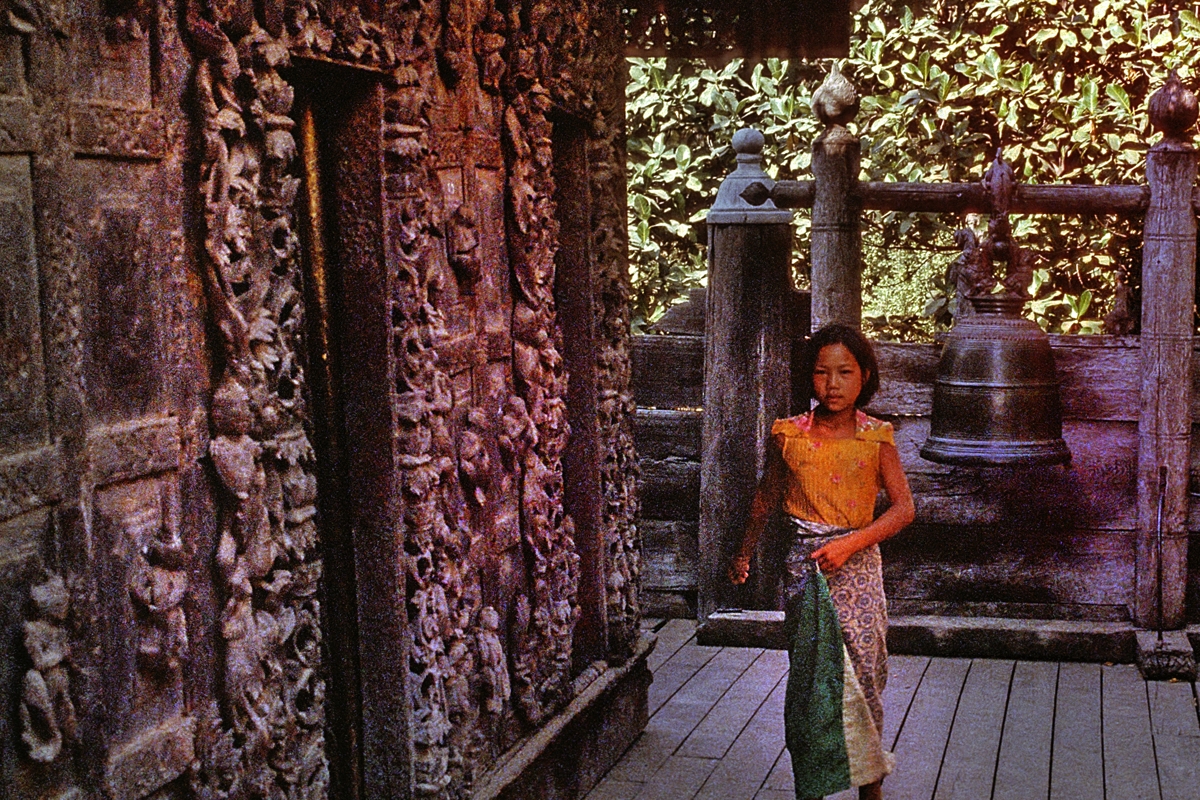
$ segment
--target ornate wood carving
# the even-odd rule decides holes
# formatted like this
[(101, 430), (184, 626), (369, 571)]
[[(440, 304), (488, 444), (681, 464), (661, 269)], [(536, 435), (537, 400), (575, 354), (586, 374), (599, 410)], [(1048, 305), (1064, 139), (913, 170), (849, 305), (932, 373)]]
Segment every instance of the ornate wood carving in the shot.
[(204, 143), (201, 182), (205, 205), (205, 272), (214, 320), (221, 337), (225, 365), (212, 400), (209, 455), (222, 490), (219, 541), (215, 558), (224, 602), (219, 625), (223, 659), (221, 720), (202, 732), (199, 752), (202, 767), (194, 777), (194, 790), (202, 797), (231, 797), (249, 794), (324, 797), (329, 785), (323, 749), (323, 682), (318, 588), (323, 564), (316, 549), (314, 457), (305, 432), (304, 373), (297, 354), (303, 323), (300, 263), (292, 209), (300, 183), (290, 170), (297, 151), (289, 115), (294, 92), (277, 71), (289, 63), (288, 43), (239, 18), (230, 7), (218, 5), (214, 19), (202, 19), (193, 7), (188, 26), (201, 59), (195, 76)]
[[(399, 477), (402, 490), (408, 619), (409, 693), (413, 723), (413, 782), (417, 797), (452, 796), (471, 781), (479, 765), (480, 736), (480, 652), (491, 654), (492, 691), (504, 681), (496, 671), (499, 640), (480, 639), (481, 591), (472, 530), (466, 515), (468, 503), (480, 508), (489, 501), (494, 481), (489, 444), (491, 422), (483, 412), (469, 414), (455, 439), (450, 418), (455, 405), (450, 376), (440, 368), (436, 345), (449, 337), (439, 300), (449, 277), (432, 267), (442, 246), (433, 223), (436, 178), (426, 163), (423, 118), (431, 99), (423, 85), (412, 79), (388, 100), (388, 179), (398, 227), (389, 233), (395, 245), (393, 272), (393, 352), (397, 354), (394, 409)], [(507, 699), (507, 692), (492, 705), (499, 713)], [(416, 11), (407, 23), (420, 24)], [(429, 70), (432, 58), (422, 64)]]
[[(551, 109), (565, 110), (595, 124), (595, 191), (604, 195), (605, 231), (596, 233), (604, 259), (604, 392), (606, 525), (611, 525), (609, 607), (621, 630), (616, 649), (626, 651), (637, 630), (637, 575), (624, 272), (620, 128), (598, 116), (588, 47), (593, 9), (541, 4), (528, 9), (425, 2), (390, 8), (379, 24), (315, 0), (286, 3), (276, 35), (267, 9), (258, 23), (232, 4), (214, 6), (210, 17), (191, 7), (187, 26), (200, 61), (196, 83), (203, 134), (204, 256), (212, 318), (223, 350), (212, 406), (209, 454), (223, 503), (216, 557), (223, 592), (220, 627), (225, 686), (220, 717), (201, 726), (196, 749), (202, 768), (193, 782), (200, 796), (228, 797), (245, 790), (285, 785), (316, 794), (324, 779), (320, 759), (321, 699), (318, 610), (313, 593), (320, 571), (311, 516), (315, 485), (304, 429), (304, 376), (296, 354), (301, 304), (293, 215), (291, 89), (279, 72), (294, 58), (342, 61), (388, 74), (384, 129), (386, 246), (392, 301), (395, 447), (406, 574), (407, 641), (396, 644), (408, 663), (415, 794), (422, 797), (462, 797), (499, 752), (569, 700), (578, 572), (571, 521), (563, 516), (561, 455), (567, 438), (566, 387), (553, 294), (557, 231), (551, 174)], [(482, 132), (478, 153), (453, 164), (451, 141), (476, 125), (494, 130), (504, 149), (490, 152)], [(279, 702), (278, 676), (307, 675), (308, 704)], [(285, 749), (308, 754), (303, 779), (286, 773), (271, 755)], [(619, 122), (621, 94), (615, 80), (604, 113)], [(293, 625), (311, 645), (299, 658)], [(304, 705), (297, 725), (283, 726)], [(605, 68), (621, 63), (615, 50)]]
[(191, 587), (192, 553), (184, 542), (177, 488), (174, 473), (113, 484), (96, 491), (94, 528), (101, 557), (93, 563), (92, 576), (100, 593), (87, 624), (95, 649), (85, 667), (104, 671), (107, 694), (102, 716), (90, 715), (89, 726), (103, 725), (102, 744), (93, 746), (95, 752), (104, 754), (104, 785), (107, 796), (134, 800), (175, 780), (191, 768), (194, 757), (194, 721), (184, 697), (184, 666), (191, 658), (188, 620), (184, 604)]
[(633, 434), (635, 403), (632, 394), (632, 373), (630, 349), (630, 313), (625, 190), (624, 103), (627, 75), (621, 46), (622, 34), (615, 4), (598, 3), (594, 15), (595, 31), (603, 45), (595, 50), (593, 69), (596, 113), (588, 146), (589, 173), (592, 185), (592, 248), (597, 297), (604, 299), (597, 311), (596, 330), (599, 348), (597, 406), (601, 444), (601, 485), (604, 501), (601, 509), (607, 548), (607, 621), (610, 654), (619, 658), (633, 653), (640, 623), (641, 539), (636, 523), (638, 514), (637, 463)]

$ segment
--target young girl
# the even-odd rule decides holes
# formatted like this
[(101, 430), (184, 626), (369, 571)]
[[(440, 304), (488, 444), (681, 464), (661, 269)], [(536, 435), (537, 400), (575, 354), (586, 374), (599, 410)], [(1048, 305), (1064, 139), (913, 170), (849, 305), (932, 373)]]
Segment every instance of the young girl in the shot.
[[(891, 424), (865, 415), (859, 408), (866, 405), (880, 385), (877, 364), (870, 344), (857, 329), (830, 324), (812, 336), (803, 364), (818, 405), (809, 413), (775, 421), (764, 475), (756, 493), (741, 548), (730, 565), (730, 579), (737, 585), (747, 580), (752, 553), (771, 515), (782, 506), (791, 538), (784, 575), (785, 629), (791, 655), (785, 706), (786, 742), (792, 758), (797, 798), (816, 798), (858, 785), (860, 800), (880, 800), (882, 778), (892, 770), (892, 754), (882, 747), (882, 694), (887, 672), (886, 633), (887, 623), (879, 544), (914, 520), (914, 502), (894, 444)], [(886, 489), (891, 505), (876, 519), (873, 514), (879, 488)]]

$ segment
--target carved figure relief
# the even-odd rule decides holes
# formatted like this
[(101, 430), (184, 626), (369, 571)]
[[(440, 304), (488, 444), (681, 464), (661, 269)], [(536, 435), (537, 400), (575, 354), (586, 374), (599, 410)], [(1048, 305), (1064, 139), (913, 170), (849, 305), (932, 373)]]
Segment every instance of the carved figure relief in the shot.
[[(601, 447), (602, 526), (606, 536), (607, 614), (610, 659), (624, 658), (632, 653), (639, 637), (640, 609), (638, 593), (640, 568), (640, 539), (636, 522), (638, 511), (636, 484), (638, 475), (632, 428), (635, 406), (631, 391), (629, 276), (627, 262), (627, 230), (623, 223), (625, 211), (623, 120), (625, 90), (621, 68), (623, 52), (613, 44), (590, 50), (594, 113), (587, 149), (593, 215), (591, 245), (594, 266), (595, 295), (604, 301), (596, 311), (598, 410)], [(609, 12), (610, 7), (598, 3), (593, 10), (592, 33), (603, 42), (622, 42), (624, 34), (618, 15)]]
[(449, 260), (458, 282), (460, 295), (470, 295), (474, 293), (476, 284), (480, 279), (482, 267), (478, 253), (479, 239), (476, 229), (475, 213), (469, 205), (463, 204), (457, 208), (448, 223), (447, 245)]
[(188, 647), (187, 621), (182, 606), (189, 584), (187, 571), (188, 558), (176, 524), (164, 524), (161, 514), (155, 513), (146, 520), (145, 531), (127, 531), (144, 540), (131, 574), (128, 588), (138, 616), (137, 653), (139, 667), (160, 679), (174, 680), (178, 678), (182, 659)]
[(70, 597), (62, 577), (52, 573), (43, 583), (31, 587), (30, 597), (34, 612), (33, 618), (24, 624), (23, 640), (25, 649), (32, 665), (25, 673), (22, 681), (18, 713), (20, 737), (28, 759), (43, 764), (56, 761), (76, 735), (76, 712), (71, 696), (69, 671), (70, 648), (66, 623), (70, 608)]
[(499, 616), (493, 607), (487, 606), (482, 611), (480, 617), (479, 647), (486, 684), (486, 709), (489, 713), (498, 714), (502, 712), (511, 694), (511, 687), (505, 654), (499, 638)]

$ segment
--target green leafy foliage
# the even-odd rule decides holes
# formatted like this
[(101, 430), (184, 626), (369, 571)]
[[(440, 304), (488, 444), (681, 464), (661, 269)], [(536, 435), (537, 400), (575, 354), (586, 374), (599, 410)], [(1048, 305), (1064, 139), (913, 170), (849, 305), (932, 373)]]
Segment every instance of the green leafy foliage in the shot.
[[(928, 0), (922, 3), (870, 0), (856, 15), (850, 56), (840, 67), (863, 97), (853, 128), (862, 136), (862, 181), (978, 181), (998, 149), (1023, 183), (1144, 183), (1145, 156), (1152, 141), (1146, 103), (1173, 67), (1188, 84), (1200, 55), (1200, 21), (1193, 12), (1146, 0)], [(766, 136), (765, 167), (774, 178), (807, 179), (812, 140), (821, 132), (809, 102), (831, 64), (770, 59), (756, 64), (735, 59), (722, 67), (684, 60), (633, 59), (627, 98), (630, 229), (636, 325), (649, 323), (705, 278), (703, 219), (722, 178), (734, 167), (730, 137), (739, 127), (757, 127)], [(1098, 332), (1120, 269), (1136, 288), (1140, 273), (1140, 218), (1041, 216), (1013, 219), (1017, 241), (1040, 256), (1030, 315), (1051, 332)], [(952, 319), (953, 307), (944, 271), (956, 254), (950, 233), (967, 223), (959, 215), (886, 212), (864, 216), (864, 300), (866, 324), (881, 335), (907, 339), (925, 337)], [(807, 272), (808, 215), (797, 212), (795, 266), (801, 285)]]

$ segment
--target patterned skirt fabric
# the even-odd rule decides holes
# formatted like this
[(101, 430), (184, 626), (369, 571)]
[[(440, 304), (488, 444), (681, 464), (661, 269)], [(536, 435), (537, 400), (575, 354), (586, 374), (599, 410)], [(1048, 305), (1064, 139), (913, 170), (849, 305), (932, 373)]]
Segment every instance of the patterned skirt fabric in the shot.
[(818, 571), (810, 555), (833, 538), (848, 533), (847, 529), (788, 518), (795, 531), (787, 556), (781, 589), (791, 660), (785, 717), (798, 797), (815, 797), (878, 780), (892, 770), (892, 755), (883, 750), (881, 739), (883, 720), (881, 696), (887, 676), (886, 637), (887, 620), (879, 549), (875, 546), (855, 554), (838, 570), (826, 576)]

